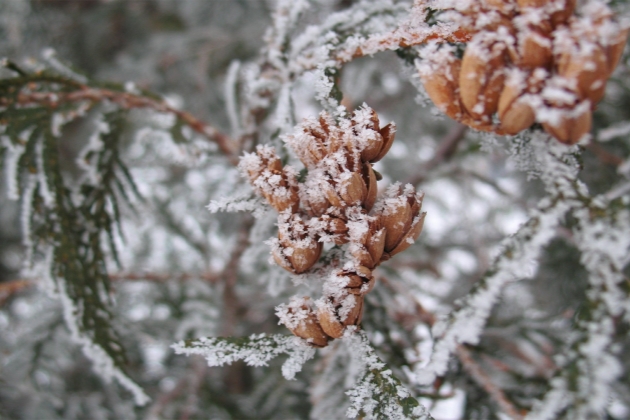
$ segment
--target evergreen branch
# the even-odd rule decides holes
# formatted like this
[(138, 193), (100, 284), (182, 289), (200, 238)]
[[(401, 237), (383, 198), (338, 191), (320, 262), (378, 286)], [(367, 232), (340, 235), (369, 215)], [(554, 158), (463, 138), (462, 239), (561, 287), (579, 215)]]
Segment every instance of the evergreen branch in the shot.
[[(468, 350), (464, 345), (458, 344), (455, 350), (455, 353), (465, 370), (478, 385), (482, 387), (499, 407), (503, 411), (514, 419), (521, 419), (522, 416), (513, 404), (499, 387), (477, 362), (473, 359)], [(427, 310), (414, 299), (415, 314), (419, 322), (427, 325), (432, 328), (437, 320), (436, 315)], [(385, 278), (381, 278), (381, 282), (388, 288), (398, 293), (402, 293), (402, 290), (398, 290), (395, 283), (390, 281)], [(431, 394), (431, 399), (446, 398), (438, 394)]]
[(567, 418), (582, 418), (601, 417), (605, 412), (609, 403), (609, 395), (614, 394), (618, 379), (624, 374), (624, 367), (618, 360), (620, 350), (615, 341), (621, 323), (630, 324), (630, 292), (624, 272), (630, 250), (630, 211), (607, 200), (605, 195), (591, 198), (585, 190), (577, 185), (576, 190), (581, 197), (582, 207), (575, 209), (573, 213), (578, 222), (573, 228), (576, 239), (575, 244), (582, 253), (580, 260), (589, 273), (589, 288), (586, 294), (586, 300), (577, 315), (575, 333), (562, 351), (561, 368), (551, 382), (551, 389), (542, 400), (536, 403), (528, 419), (551, 419), (563, 414)]
[(445, 322), (436, 324), (434, 329), (435, 334), (439, 337), (434, 346), (434, 351), (429, 366), (417, 373), (419, 383), (427, 384), (432, 383), (437, 375), (441, 375), (446, 371), (449, 355), (456, 350), (458, 344), (465, 343), (476, 344), (485, 323), (504, 286), (509, 282), (516, 281), (529, 275), (529, 268), (522, 262), (536, 259), (540, 252), (542, 247), (553, 238), (555, 229), (570, 207), (565, 202), (557, 200), (537, 209), (528, 222), (513, 236), (503, 242), (503, 251), (497, 258), (492, 267), (473, 289), (460, 303), (460, 309), (453, 312)]
[(296, 373), (301, 371), (303, 364), (314, 356), (315, 350), (303, 340), (297, 337), (280, 335), (274, 335), (268, 336), (264, 334), (254, 335), (249, 337), (203, 338), (178, 342), (171, 346), (177, 354), (183, 354), (189, 356), (195, 354), (205, 357), (209, 366), (220, 366), (229, 365), (242, 359), (248, 366), (267, 366), (269, 361), (283, 354), (288, 354), (289, 358), (282, 367), (282, 372), (286, 379), (294, 379)]
[(362, 367), (363, 372), (359, 381), (354, 388), (346, 392), (352, 402), (346, 416), (353, 418), (361, 415), (362, 418), (379, 419), (385, 418), (390, 419), (410, 419), (429, 420), (433, 419), (425, 407), (419, 404), (417, 400), (411, 396), (410, 392), (403, 386), (401, 382), (378, 356), (370, 344), (366, 334), (362, 331), (355, 331), (349, 328), (344, 335), (345, 339), (353, 357)]
[(458, 304), (459, 308), (452, 312), (447, 319), (434, 325), (434, 334), (439, 337), (435, 343), (431, 361), (427, 367), (417, 372), (418, 383), (429, 384), (446, 371), (449, 357), (456, 349), (458, 344), (476, 344), (493, 307), (499, 299), (501, 291), (507, 284), (531, 276), (530, 270), (527, 265), (528, 261), (537, 260), (543, 247), (553, 239), (556, 229), (568, 212), (583, 205), (582, 186), (576, 181), (577, 173), (577, 166), (571, 149), (554, 143), (550, 144), (549, 139), (541, 134), (534, 134), (531, 139), (514, 142), (515, 158), (531, 157), (527, 161), (528, 169), (540, 177), (546, 187), (548, 195), (539, 202), (538, 208), (530, 213), (530, 219), (512, 236), (503, 240), (501, 253), (495, 260), (492, 267), (464, 298)]
[[(219, 148), (234, 165), (239, 162), (235, 155), (237, 151), (232, 140), (227, 136), (212, 126), (204, 122), (187, 112), (174, 108), (163, 101), (126, 92), (121, 92), (108, 89), (91, 87), (74, 82), (71, 86), (77, 90), (66, 92), (19, 92), (15, 102), (7, 98), (0, 98), (0, 106), (8, 106), (17, 104), (21, 106), (29, 106), (36, 105), (55, 110), (65, 103), (110, 101), (124, 109), (147, 108), (159, 112), (175, 115), (178, 121), (182, 122), (211, 142), (216, 143)], [(50, 77), (39, 81), (58, 82), (57, 78)], [(2, 85), (0, 79), (0, 90)]]

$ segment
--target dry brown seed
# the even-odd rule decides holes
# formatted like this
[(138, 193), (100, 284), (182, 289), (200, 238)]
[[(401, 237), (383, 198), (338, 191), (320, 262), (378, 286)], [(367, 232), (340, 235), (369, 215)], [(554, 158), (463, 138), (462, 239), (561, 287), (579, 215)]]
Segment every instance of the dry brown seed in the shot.
[(307, 199), (304, 204), (307, 209), (310, 216), (320, 216), (324, 215), (329, 207), (329, 203), (327, 200), (319, 201), (311, 201)]
[(276, 262), (281, 266), (291, 272), (299, 274), (303, 273), (312, 267), (317, 261), (321, 254), (323, 244), (314, 238), (306, 236), (305, 234), (299, 233), (298, 226), (303, 224), (298, 216), (294, 216), (285, 222), (290, 226), (278, 230), (278, 246), (272, 247), (272, 254)]
[(592, 112), (588, 109), (586, 109), (577, 117), (572, 118), (563, 116), (558, 125), (552, 125), (549, 123), (542, 123), (545, 130), (559, 141), (565, 144), (571, 145), (577, 143), (582, 137), (582, 136), (590, 131), (592, 123)]
[(374, 163), (379, 161), (387, 154), (391, 147), (393, 143), (395, 136), (396, 131), (396, 127), (394, 123), (390, 123), (383, 127), (380, 131), (383, 141), (381, 148), (377, 156), (368, 162)]
[(555, 11), (551, 13), (550, 19), (554, 27), (565, 24), (574, 13), (576, 5), (576, 0), (564, 0), (563, 4), (560, 5)]
[(517, 3), (518, 7), (522, 9), (527, 8), (538, 8), (544, 6), (548, 3), (549, 0), (517, 0)]
[(315, 246), (303, 247), (293, 246), (293, 253), (287, 257), (291, 264), (295, 273), (299, 274), (303, 273), (312, 267), (318, 260), (321, 254), (323, 244), (320, 242), (313, 241)]
[[(459, 80), (461, 101), (466, 110), (475, 118), (480, 119), (487, 117), (497, 111), (499, 96), (503, 88), (505, 77), (505, 61), (501, 45), (496, 43), (490, 48), (484, 48), (477, 44), (475, 49), (468, 47), (464, 54)], [(477, 48), (483, 48), (484, 51), (477, 51)]]
[(484, 2), (486, 8), (497, 11), (502, 14), (508, 16), (512, 16), (516, 9), (516, 3), (512, 0), (485, 0)]
[(522, 100), (520, 100), (525, 90), (523, 86), (516, 83), (506, 83), (505, 87), (499, 100), (498, 111), (498, 115), (501, 122), (501, 128), (508, 134), (515, 134), (531, 126), (535, 121), (535, 112), (529, 104)]
[(461, 60), (457, 59), (453, 59), (452, 61), (443, 65), (445, 67), (427, 75), (421, 75), (424, 87), (427, 93), (437, 108), (448, 116), (457, 120), (460, 116), (462, 112), (459, 95), (459, 83), (461, 64)]
[(362, 311), (364, 300), (363, 296), (357, 295), (350, 295), (344, 300), (354, 299), (354, 304), (352, 308), (348, 314), (342, 322), (344, 326), (354, 325), (358, 325), (361, 320)]
[(341, 199), (335, 190), (331, 185), (328, 185), (325, 190), (325, 195), (330, 204), (334, 207), (336, 207), (340, 208), (345, 207), (342, 203)]
[(361, 152), (361, 160), (364, 162), (369, 162), (374, 160), (378, 155), (383, 145), (383, 138), (380, 133), (376, 132), (375, 131), (373, 139), (372, 137), (368, 142), (368, 145)]
[(376, 201), (378, 190), (377, 180), (376, 175), (370, 163), (364, 163), (363, 165), (362, 172), (364, 183), (367, 187), (366, 195), (363, 203), (363, 207), (368, 211), (370, 211), (374, 205)]
[(358, 203), (362, 204), (367, 196), (368, 192), (366, 185), (360, 173), (356, 172), (353, 172), (350, 177), (341, 182), (338, 188), (339, 194), (348, 206)]
[(328, 218), (328, 226), (327, 230), (330, 235), (336, 235), (335, 244), (339, 245), (344, 244), (348, 242), (347, 231), (348, 233), (348, 228), (343, 220), (333, 217), (326, 216), (324, 217)]
[(426, 214), (426, 212), (423, 212), (411, 227), (399, 243), (394, 249), (389, 252), (390, 257), (405, 250), (413, 244), (420, 234), (422, 230)]
[(368, 240), (366, 246), (369, 253), (373, 262), (376, 264), (380, 261), (384, 251), (386, 234), (386, 229), (382, 228), (372, 235)]
[(622, 29), (618, 34), (614, 42), (606, 48), (606, 52), (608, 69), (609, 76), (614, 70), (617, 66), (622, 56), (627, 40), (630, 28)]
[(395, 206), (388, 208), (386, 214), (381, 215), (381, 224), (386, 230), (386, 236), (384, 249), (388, 252), (394, 249), (406, 232), (411, 222), (412, 212), (408, 202), (400, 200)]
[(351, 254), (355, 259), (357, 263), (363, 266), (370, 267), (374, 268), (378, 261), (373, 259), (371, 255), (365, 248), (358, 246), (352, 250)]
[(293, 272), (294, 272), (294, 270), (290, 263), (281, 253), (281, 248), (272, 248), (271, 252), (275, 262), (281, 267), (288, 271)]
[(348, 282), (345, 287), (348, 288), (359, 288), (362, 286), (363, 282), (362, 278), (359, 275), (355, 274), (349, 273), (345, 275), (348, 279)]
[(517, 66), (522, 68), (547, 67), (551, 64), (553, 57), (551, 40), (545, 34), (543, 30), (537, 29), (531, 29), (519, 33), (518, 42), (518, 53), (517, 57), (511, 57)]
[[(320, 325), (314, 312), (310, 311), (306, 319), (301, 321), (295, 329), (288, 328), (295, 335), (306, 340), (313, 346), (322, 348), (327, 346), (329, 338), (325, 333)], [(304, 306), (303, 309), (311, 309)]]
[(337, 318), (336, 312), (331, 303), (327, 304), (319, 307), (317, 313), (317, 317), (322, 329), (323, 329), (324, 333), (333, 338), (342, 338), (344, 330), (344, 326)]
[(588, 52), (580, 54), (574, 51), (567, 51), (558, 58), (558, 74), (567, 79), (575, 81), (579, 94), (582, 99), (589, 99), (593, 105), (597, 103), (603, 95), (606, 80), (608, 73), (608, 60), (603, 48), (596, 45), (589, 45)]
[(299, 197), (296, 188), (286, 187), (290, 193), (288, 197), (284, 196), (268, 194), (263, 194), (268, 202), (279, 212), (281, 212), (287, 209), (291, 209), (291, 213), (296, 213), (299, 208)]

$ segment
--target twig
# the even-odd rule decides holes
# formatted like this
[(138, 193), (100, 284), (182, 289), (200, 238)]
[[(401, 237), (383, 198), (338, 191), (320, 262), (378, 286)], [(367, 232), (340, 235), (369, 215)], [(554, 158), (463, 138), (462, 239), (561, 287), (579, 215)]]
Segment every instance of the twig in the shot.
[(491, 379), (473, 358), (468, 350), (465, 346), (461, 344), (457, 346), (456, 353), (464, 368), (475, 382), (484, 389), (497, 404), (502, 411), (513, 419), (521, 420), (523, 417), (522, 415), (507, 398), (503, 392)]
[[(464, 368), (476, 383), (484, 389), (500, 408), (503, 411), (513, 419), (521, 420), (523, 417), (501, 390), (485, 372), (482, 368), (472, 357), (470, 353), (463, 344), (457, 346), (456, 354)], [(436, 317), (432, 312), (428, 311), (418, 302), (414, 299), (416, 314), (421, 321), (430, 327), (434, 325), (436, 321)], [(388, 287), (396, 292), (396, 285), (386, 279), (382, 278), (381, 281)]]
[[(83, 101), (98, 102), (108, 100), (125, 109), (142, 108), (148, 108), (156, 111), (174, 115), (196, 132), (212, 142), (216, 143), (219, 148), (233, 164), (238, 164), (237, 149), (233, 140), (210, 125), (200, 120), (189, 113), (175, 108), (162, 101), (130, 93), (100, 88), (93, 88), (86, 85), (80, 85), (75, 92), (20, 92), (17, 97), (17, 102), (21, 105), (29, 105), (36, 104), (54, 109), (67, 102), (79, 102)], [(0, 106), (7, 106), (11, 101), (7, 98), (0, 98)]]
[(613, 154), (609, 152), (597, 142), (591, 140), (586, 147), (586, 149), (595, 155), (599, 159), (601, 163), (618, 167), (623, 163), (623, 159), (618, 156)]
[(188, 379), (189, 388), (185, 406), (179, 418), (181, 420), (188, 420), (192, 414), (195, 414), (198, 405), (199, 395), (199, 391), (203, 383), (203, 379), (208, 369), (204, 359), (201, 357), (196, 357), (192, 359), (191, 367), (192, 371)]
[(13, 295), (26, 288), (30, 287), (32, 284), (31, 280), (21, 279), (0, 283), (0, 307)]
[(459, 123), (456, 124), (445, 136), (441, 141), (439, 146), (435, 153), (433, 158), (422, 167), (420, 169), (417, 173), (408, 178), (405, 182), (413, 185), (417, 185), (423, 182), (431, 171), (442, 163), (449, 160), (455, 153), (459, 144), (463, 139), (469, 127)]
[[(173, 280), (180, 281), (187, 281), (193, 279), (201, 279), (215, 284), (220, 278), (220, 274), (215, 272), (191, 273), (187, 272), (175, 274), (162, 274), (150, 273), (114, 273), (109, 275), (110, 280), (115, 281), (148, 281), (161, 283)], [(37, 284), (36, 280), (32, 279), (16, 279), (0, 283), (0, 307), (9, 297)]]
[(229, 260), (219, 277), (223, 280), (224, 284), (223, 297), (224, 315), (223, 319), (222, 336), (229, 336), (233, 335), (233, 331), (237, 321), (239, 306), (238, 298), (235, 291), (235, 287), (238, 279), (238, 270), (241, 257), (249, 245), (249, 233), (254, 223), (253, 217), (247, 215), (247, 219), (242, 224), (237, 237), (237, 241)]

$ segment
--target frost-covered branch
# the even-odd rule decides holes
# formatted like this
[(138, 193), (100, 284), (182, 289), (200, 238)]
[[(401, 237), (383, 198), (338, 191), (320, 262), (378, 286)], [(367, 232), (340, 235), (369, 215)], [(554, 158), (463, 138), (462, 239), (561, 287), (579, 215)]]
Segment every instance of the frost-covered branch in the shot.
[(350, 397), (351, 403), (346, 416), (353, 418), (359, 416), (370, 419), (408, 419), (429, 420), (433, 419), (425, 407), (419, 404), (417, 400), (412, 397), (410, 393), (393, 374), (391, 370), (376, 354), (364, 332), (355, 333), (349, 329), (344, 336), (347, 346), (352, 349), (352, 356), (361, 368), (360, 378), (356, 386), (345, 393)]
[(282, 372), (286, 379), (294, 379), (296, 374), (301, 371), (303, 364), (314, 356), (315, 350), (303, 340), (297, 337), (289, 336), (260, 334), (242, 338), (200, 338), (195, 340), (181, 341), (171, 346), (177, 354), (192, 355), (194, 354), (204, 356), (209, 366), (220, 366), (229, 365), (237, 361), (242, 360), (250, 366), (267, 366), (269, 361), (283, 354), (287, 354), (289, 358), (283, 363)]
[[(0, 80), (0, 89), (18, 89), (14, 97), (6, 97), (0, 98), (0, 107), (14, 106), (18, 105), (24, 107), (36, 105), (41, 106), (54, 110), (70, 104), (85, 102), (93, 104), (109, 100), (124, 109), (146, 108), (162, 113), (174, 115), (181, 123), (187, 126), (211, 142), (216, 143), (220, 150), (230, 159), (235, 162), (236, 149), (234, 141), (211, 125), (198, 119), (190, 113), (176, 108), (159, 98), (149, 94), (144, 95), (139, 92), (116, 90), (91, 86), (66, 79), (60, 76), (35, 74), (14, 78)], [(40, 87), (35, 89), (28, 83), (37, 83), (50, 86), (50, 91), (46, 91)], [(55, 85), (62, 86), (62, 89), (55, 88)]]

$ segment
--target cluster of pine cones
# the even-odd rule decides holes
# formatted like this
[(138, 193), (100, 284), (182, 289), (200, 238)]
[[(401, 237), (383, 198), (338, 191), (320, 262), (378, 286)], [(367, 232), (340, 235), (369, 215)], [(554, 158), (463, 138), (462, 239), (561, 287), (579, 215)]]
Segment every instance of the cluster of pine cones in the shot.
[(397, 184), (391, 186), (383, 197), (377, 200), (377, 174), (371, 166), (388, 152), (394, 140), (395, 127), (392, 123), (381, 128), (377, 114), (366, 105), (354, 112), (351, 119), (343, 118), (337, 121), (324, 111), (317, 119), (307, 119), (297, 126), (294, 133), (283, 138), (305, 166), (306, 174), (298, 183), (299, 173), (289, 165), (283, 166), (274, 149), (268, 146), (258, 146), (256, 152), (242, 156), (239, 166), (259, 194), (278, 211), (278, 237), (271, 241), (273, 257), (277, 264), (294, 274), (302, 274), (313, 270), (321, 255), (325, 243), (345, 246), (346, 258), (342, 261), (327, 262), (334, 269), (323, 285), (323, 296), (315, 301), (307, 297), (294, 297), (289, 304), (278, 306), (277, 313), (281, 322), (295, 334), (317, 347), (325, 347), (331, 338), (341, 338), (347, 325), (359, 325), (362, 316), (364, 297), (374, 286), (373, 268), (409, 247), (418, 237), (422, 229), (425, 214), (421, 210), (423, 196), (410, 185), (404, 186)]
[(440, 110), (452, 118), (476, 129), (503, 134), (515, 134), (538, 122), (550, 134), (562, 143), (574, 144), (591, 129), (593, 110), (604, 94), (606, 82), (619, 62), (627, 39), (628, 29), (615, 22), (611, 10), (601, 2), (589, 2), (576, 13), (576, 0), (482, 0), (441, 2), (442, 5), (453, 5), (439, 11), (438, 17), (444, 21), (454, 23), (469, 37), (461, 58), (461, 46), (433, 41), (424, 47), (421, 54), (423, 59), (418, 66), (421, 78), (428, 95)]

